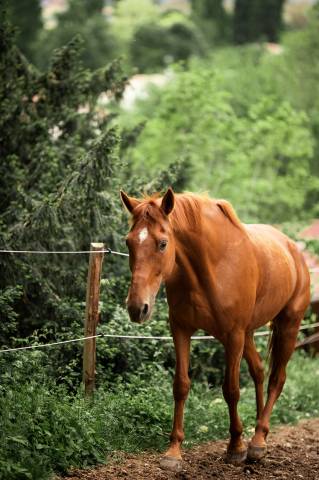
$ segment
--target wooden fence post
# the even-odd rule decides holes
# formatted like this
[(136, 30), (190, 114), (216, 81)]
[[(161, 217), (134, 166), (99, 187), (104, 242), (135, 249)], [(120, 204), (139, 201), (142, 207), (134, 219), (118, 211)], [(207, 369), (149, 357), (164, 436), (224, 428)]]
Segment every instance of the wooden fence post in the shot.
[[(91, 243), (90, 250), (88, 274), (86, 300), (85, 324), (84, 329), (84, 337), (96, 335), (96, 329), (99, 318), (99, 304), (100, 284), (101, 272), (102, 270), (104, 243)], [(83, 360), (83, 379), (86, 396), (92, 395), (95, 387), (96, 352), (96, 338), (92, 338), (84, 341)]]

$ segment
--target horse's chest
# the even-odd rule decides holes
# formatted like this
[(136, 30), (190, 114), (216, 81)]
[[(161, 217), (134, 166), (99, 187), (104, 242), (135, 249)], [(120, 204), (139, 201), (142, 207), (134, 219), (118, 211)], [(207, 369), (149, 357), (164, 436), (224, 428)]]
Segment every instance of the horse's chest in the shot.
[(202, 329), (210, 333), (218, 338), (220, 337), (219, 329), (219, 325), (224, 322), (227, 317), (226, 309), (218, 312), (216, 308), (217, 300), (211, 295), (207, 295), (203, 292), (194, 291), (184, 292), (183, 300), (177, 303), (171, 302), (169, 300), (170, 314), (174, 321), (195, 330)]

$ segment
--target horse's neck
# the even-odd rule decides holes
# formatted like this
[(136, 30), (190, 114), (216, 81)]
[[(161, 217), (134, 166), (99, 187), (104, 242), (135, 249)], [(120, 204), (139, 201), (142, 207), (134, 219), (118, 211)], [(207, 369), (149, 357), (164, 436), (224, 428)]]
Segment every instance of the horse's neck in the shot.
[(216, 232), (207, 232), (203, 231), (199, 232), (192, 231), (190, 232), (179, 232), (176, 236), (176, 251), (175, 266), (170, 279), (171, 283), (180, 282), (181, 278), (185, 289), (193, 290), (197, 289), (202, 281), (212, 276), (214, 263), (218, 261), (218, 255), (221, 248), (217, 244)]
[(174, 230), (176, 245), (176, 254), (175, 267), (169, 280), (171, 284), (178, 282), (183, 279), (184, 288), (193, 290), (208, 282), (213, 282), (215, 269), (218, 264), (228, 253), (229, 249), (236, 245), (236, 249), (239, 242), (246, 236), (237, 217), (233, 218), (234, 213), (231, 206), (226, 201), (226, 209), (231, 209), (230, 212), (221, 208), (217, 203), (212, 203), (210, 207), (202, 212), (201, 222), (193, 229), (189, 228), (177, 229)]

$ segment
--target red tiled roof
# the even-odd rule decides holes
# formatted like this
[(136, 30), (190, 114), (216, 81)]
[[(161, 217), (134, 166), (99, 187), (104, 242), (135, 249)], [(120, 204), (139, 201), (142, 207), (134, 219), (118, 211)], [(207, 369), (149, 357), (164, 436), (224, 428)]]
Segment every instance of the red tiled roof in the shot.
[(315, 219), (312, 224), (299, 233), (299, 237), (301, 237), (311, 239), (319, 239), (319, 219)]
[[(319, 257), (315, 255), (304, 249), (302, 242), (296, 242), (299, 248), (303, 255), (307, 265), (310, 272), (311, 282), (311, 295), (312, 301), (319, 301)], [(314, 272), (313, 269), (317, 269)]]

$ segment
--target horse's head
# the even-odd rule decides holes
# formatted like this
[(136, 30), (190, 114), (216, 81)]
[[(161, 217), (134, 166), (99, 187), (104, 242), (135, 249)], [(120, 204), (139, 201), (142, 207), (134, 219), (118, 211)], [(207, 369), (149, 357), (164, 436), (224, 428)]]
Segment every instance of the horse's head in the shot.
[(175, 259), (175, 242), (169, 219), (169, 215), (174, 207), (174, 193), (170, 187), (162, 198), (152, 197), (148, 199), (140, 200), (130, 197), (121, 191), (122, 201), (132, 217), (132, 226), (127, 236), (126, 241), (129, 251), (129, 263), (132, 274), (131, 283), (127, 299), (127, 308), (132, 321), (140, 323), (150, 318), (157, 294), (161, 284), (172, 272)]

